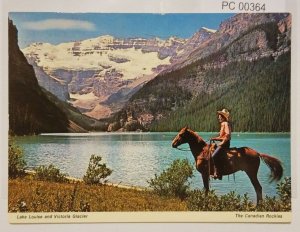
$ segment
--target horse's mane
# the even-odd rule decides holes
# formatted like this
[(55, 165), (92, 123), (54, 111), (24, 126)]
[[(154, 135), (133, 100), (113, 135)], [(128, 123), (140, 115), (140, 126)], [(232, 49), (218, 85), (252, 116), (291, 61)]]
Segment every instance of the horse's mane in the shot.
[(197, 133), (190, 129), (187, 129), (187, 130), (191, 135), (192, 133), (192, 137), (193, 135), (197, 140), (198, 143), (203, 143), (203, 145), (206, 145), (206, 143), (201, 136), (200, 137)]

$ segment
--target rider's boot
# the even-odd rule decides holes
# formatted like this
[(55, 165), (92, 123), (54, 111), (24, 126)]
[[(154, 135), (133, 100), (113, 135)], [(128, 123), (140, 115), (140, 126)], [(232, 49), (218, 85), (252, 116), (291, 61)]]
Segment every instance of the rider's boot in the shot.
[(222, 180), (222, 176), (219, 172), (217, 167), (214, 167), (214, 171), (213, 178), (216, 179)]
[(214, 173), (210, 175), (213, 179), (217, 179), (217, 169), (215, 165), (213, 165)]

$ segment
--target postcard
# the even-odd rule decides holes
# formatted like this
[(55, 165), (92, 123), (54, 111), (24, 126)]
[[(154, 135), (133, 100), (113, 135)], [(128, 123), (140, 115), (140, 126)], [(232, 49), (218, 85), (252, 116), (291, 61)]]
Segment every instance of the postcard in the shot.
[(293, 147), (291, 126), (293, 66), (292, 35), (294, 31), (294, 16), (286, 8), (270, 12), (268, 2), (219, 1), (217, 9), (208, 10), (169, 11), (168, 4), (162, 6), (166, 12), (118, 10), (90, 10), (67, 8), (59, 11), (46, 10), (42, 7), (32, 10), (7, 10), (8, 55), (7, 90), (8, 108), (7, 163), (8, 167), (7, 188), (7, 212), (11, 224), (62, 223), (153, 222), (196, 222), (291, 223), (294, 206), (292, 202)]

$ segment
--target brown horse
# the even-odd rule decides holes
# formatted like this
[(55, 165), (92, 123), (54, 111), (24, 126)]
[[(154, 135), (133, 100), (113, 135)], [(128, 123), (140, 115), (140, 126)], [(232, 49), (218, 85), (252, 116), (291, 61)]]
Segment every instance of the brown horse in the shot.
[[(255, 189), (257, 197), (257, 205), (261, 199), (262, 201), (262, 188), (259, 182), (257, 177), (258, 169), (260, 165), (260, 159), (262, 159), (271, 170), (271, 174), (272, 180), (280, 180), (283, 173), (283, 169), (280, 160), (271, 156), (264, 154), (259, 153), (253, 149), (246, 147), (241, 147), (239, 148), (231, 148), (222, 154), (219, 154), (219, 160), (215, 162), (219, 168), (220, 174), (224, 175), (228, 175), (234, 173), (238, 171), (245, 171)], [(191, 151), (195, 159), (196, 164), (196, 168), (202, 175), (204, 187), (208, 192), (209, 188), (209, 177), (213, 172), (213, 161), (210, 156), (210, 152), (211, 146), (204, 141), (198, 134), (184, 126), (180, 131), (175, 138), (172, 143), (172, 147), (175, 148), (182, 144), (187, 143), (189, 144)]]

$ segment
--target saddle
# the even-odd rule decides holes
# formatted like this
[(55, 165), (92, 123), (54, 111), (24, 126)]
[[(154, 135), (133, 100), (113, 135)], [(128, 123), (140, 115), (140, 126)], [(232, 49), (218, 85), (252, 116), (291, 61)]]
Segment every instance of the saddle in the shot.
[[(225, 158), (230, 161), (231, 160), (233, 159), (241, 156), (241, 154), (238, 149), (237, 147), (232, 147), (228, 148), (223, 148), (220, 152), (218, 156), (218, 157), (222, 157), (223, 161)], [(210, 145), (209, 148), (210, 155), (212, 155), (215, 150), (217, 147), (218, 146), (214, 143)]]
[(219, 168), (218, 169), (219, 177), (220, 181), (222, 179), (222, 175), (224, 175), (224, 167), (231, 163), (236, 159), (240, 157), (241, 153), (239, 152), (238, 148), (234, 147), (226, 149), (222, 149), (218, 155), (216, 160), (214, 161), (211, 156), (217, 147), (217, 144), (213, 143), (203, 148), (203, 153), (196, 158), (199, 159), (204, 159), (208, 161), (209, 163), (209, 171), (210, 175), (214, 176), (215, 167)]

